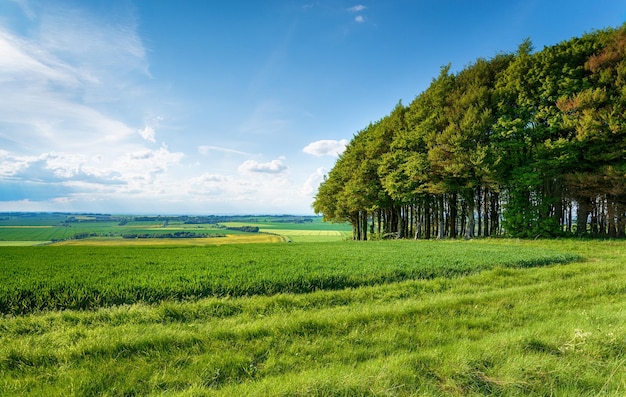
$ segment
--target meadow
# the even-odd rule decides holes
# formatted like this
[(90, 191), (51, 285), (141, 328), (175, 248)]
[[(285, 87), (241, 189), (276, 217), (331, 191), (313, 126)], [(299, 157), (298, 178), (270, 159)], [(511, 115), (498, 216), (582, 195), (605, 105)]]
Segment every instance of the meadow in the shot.
[(319, 290), (333, 290), (417, 279), (460, 276), (499, 266), (510, 267), (531, 267), (554, 263), (565, 263), (578, 258), (569, 254), (534, 248), (501, 246), (495, 247), (477, 241), (471, 242), (396, 241), (392, 242), (353, 243), (265, 244), (194, 247), (190, 246), (89, 246), (3, 247), (0, 263), (4, 272), (0, 276), (0, 314), (24, 314), (41, 310), (88, 309), (125, 304), (145, 303), (150, 304), (168, 300), (186, 300), (207, 297), (270, 295), (281, 293), (307, 293)]
[[(1, 247), (3, 314), (0, 320), (0, 390), (2, 395), (213, 396), (415, 396), (532, 395), (621, 396), (626, 392), (626, 266), (626, 247), (623, 242), (560, 241), (478, 240), (433, 242), (399, 241), (230, 245), (217, 246), (107, 247)], [(35, 300), (20, 307), (10, 295), (15, 290)]]

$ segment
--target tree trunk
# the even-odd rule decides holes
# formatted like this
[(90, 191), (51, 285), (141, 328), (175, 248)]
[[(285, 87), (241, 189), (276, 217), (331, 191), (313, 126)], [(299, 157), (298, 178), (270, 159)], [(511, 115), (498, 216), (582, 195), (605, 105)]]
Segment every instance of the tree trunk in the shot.
[(449, 205), (449, 221), (450, 219), (449, 226), (450, 226), (449, 237), (453, 239), (458, 237), (458, 228), (457, 224), (458, 210), (458, 197), (457, 193), (450, 194)]
[(444, 196), (445, 195), (441, 194), (438, 199), (439, 201), (439, 224), (438, 235), (437, 239), (441, 240), (445, 238), (445, 215), (444, 200)]
[(467, 227), (465, 235), (465, 238), (468, 239), (474, 238), (475, 218), (474, 211), (475, 213), (475, 201), (473, 197), (473, 192), (468, 195), (469, 199), (467, 205)]

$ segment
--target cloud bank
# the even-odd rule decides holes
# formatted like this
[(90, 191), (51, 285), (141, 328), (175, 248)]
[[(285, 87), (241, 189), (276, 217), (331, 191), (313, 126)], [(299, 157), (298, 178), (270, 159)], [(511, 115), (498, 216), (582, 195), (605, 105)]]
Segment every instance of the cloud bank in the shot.
[[(199, 132), (214, 127), (190, 123), (185, 117), (191, 106), (169, 107), (174, 102), (161, 87), (171, 86), (172, 82), (161, 82), (150, 71), (149, 53), (139, 33), (139, 23), (132, 7), (115, 6), (115, 14), (93, 14), (76, 2), (63, 3), (43, 1), (12, 0), (13, 14), (0, 17), (0, 179), (0, 211), (61, 211), (165, 213), (223, 213), (228, 212), (309, 213), (311, 198), (323, 175), (317, 161), (289, 166), (280, 148), (258, 145), (253, 139), (271, 139), (279, 134), (287, 135), (291, 126), (290, 107), (271, 99), (260, 99), (232, 130), (231, 135)], [(314, 141), (304, 151), (315, 156), (335, 156), (343, 151), (347, 141)], [(249, 152), (237, 149), (241, 147), (252, 148)]]

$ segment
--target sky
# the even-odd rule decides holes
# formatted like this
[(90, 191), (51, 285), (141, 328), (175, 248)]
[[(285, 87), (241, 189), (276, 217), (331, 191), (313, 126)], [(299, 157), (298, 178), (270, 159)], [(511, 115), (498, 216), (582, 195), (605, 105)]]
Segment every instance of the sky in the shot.
[(476, 60), (514, 51), (528, 37), (537, 50), (595, 30), (620, 26), (626, 21), (626, 0), (470, 0), (231, 0), (0, 0), (0, 211), (49, 211), (127, 214), (313, 214), (312, 203), (318, 186), (354, 135), (386, 115), (401, 101), (407, 105), (426, 88), (444, 65), (451, 64), (453, 73)]

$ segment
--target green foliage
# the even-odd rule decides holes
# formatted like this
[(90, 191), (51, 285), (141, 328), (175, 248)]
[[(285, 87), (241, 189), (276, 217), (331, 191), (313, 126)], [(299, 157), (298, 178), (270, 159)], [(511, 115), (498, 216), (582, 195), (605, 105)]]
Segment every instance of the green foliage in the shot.
[(495, 251), (486, 244), (461, 242), (447, 245), (382, 242), (368, 245), (339, 243), (309, 244), (265, 244), (193, 247), (0, 247), (0, 265), (3, 269), (0, 279), (0, 314), (22, 314), (42, 310), (75, 309), (92, 309), (103, 306), (142, 303), (152, 304), (168, 300), (189, 300), (212, 296), (270, 295), (280, 293), (304, 293), (319, 290), (331, 290), (400, 281), (409, 279), (458, 276), (472, 273), (498, 265), (513, 266), (533, 266), (572, 260), (573, 256), (549, 251), (499, 248)]
[(443, 67), (438, 77), (407, 107), (398, 104), (391, 113), (357, 134), (320, 188), (313, 207), (328, 219), (352, 222), (356, 239), (367, 239), (367, 225), (378, 230), (377, 236), (395, 233), (397, 237), (412, 236), (446, 238), (504, 235), (516, 237), (551, 237), (567, 235), (626, 237), (626, 27), (592, 32), (534, 52), (530, 40), (525, 40), (515, 54), (500, 54), (491, 59), (481, 59), (452, 74), (450, 65)]
[(240, 231), (248, 233), (258, 233), (260, 229), (259, 228), (258, 226), (251, 226), (248, 225), (244, 226), (240, 226), (236, 227), (232, 226), (226, 228), (227, 230), (231, 230)]

